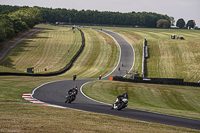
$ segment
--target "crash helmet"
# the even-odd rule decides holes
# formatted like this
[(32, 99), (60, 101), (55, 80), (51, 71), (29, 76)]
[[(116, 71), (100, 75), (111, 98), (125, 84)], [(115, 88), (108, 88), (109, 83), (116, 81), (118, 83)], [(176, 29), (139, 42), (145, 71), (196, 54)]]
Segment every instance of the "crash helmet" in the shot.
[(127, 94), (127, 91), (125, 91), (124, 94)]

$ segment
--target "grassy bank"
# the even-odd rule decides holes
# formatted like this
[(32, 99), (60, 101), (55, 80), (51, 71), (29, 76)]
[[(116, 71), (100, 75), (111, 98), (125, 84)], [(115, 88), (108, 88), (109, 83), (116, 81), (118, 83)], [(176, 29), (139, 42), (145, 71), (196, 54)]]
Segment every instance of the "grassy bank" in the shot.
[(1, 62), (0, 64), (3, 66), (11, 68), (19, 71), (26, 72), (26, 69), (30, 67), (34, 67), (35, 74), (36, 73), (38, 73), (45, 72), (45, 68), (46, 68), (48, 72), (55, 71), (60, 69), (64, 67), (71, 59), (79, 49), (81, 45), (81, 38), (80, 33), (77, 29), (77, 31), (75, 35), (69, 27), (54, 26), (48, 25), (37, 25), (45, 29), (29, 37), (14, 47), (9, 53)]
[(129, 96), (129, 103), (128, 107), (131, 108), (150, 111), (155, 112), (185, 117), (191, 118), (200, 119), (200, 102), (199, 104), (200, 96), (200, 88), (198, 87), (179, 86), (159, 85), (149, 84), (129, 83), (125, 82), (109, 81), (103, 80), (101, 81), (97, 81), (91, 82), (83, 86), (83, 92), (93, 99), (107, 103), (113, 104), (116, 99), (117, 96), (123, 94), (125, 90), (126, 91), (128, 92)]
[(84, 28), (82, 30), (84, 33), (86, 41), (85, 42), (85, 47), (83, 51), (80, 56), (74, 64), (72, 68), (64, 74), (60, 75), (62, 77), (70, 77), (70, 78), (75, 74), (80, 78), (84, 79), (89, 78), (98, 78), (99, 76), (100, 75), (105, 76), (111, 72), (114, 69), (118, 62), (119, 56), (119, 48), (113, 39), (109, 36), (104, 33), (92, 29)]
[[(68, 109), (62, 109), (56, 108), (37, 105), (26, 104), (12, 103), (0, 103), (0, 132), (50, 132), (54, 133), (59, 132), (67, 132), (72, 133), (77, 132), (81, 133), (92, 132), (90, 133), (96, 132), (105, 133), (124, 132), (128, 133), (135, 132), (140, 133), (147, 132), (151, 132), (158, 133), (161, 131), (164, 133), (172, 133), (170, 132), (176, 133), (199, 132), (198, 130), (194, 130), (185, 128), (171, 126), (140, 121), (124, 118), (108, 115), (80, 111)], [(122, 125), (126, 126), (125, 130)]]
[[(129, 28), (104, 28), (106, 29), (114, 31), (125, 37), (133, 46), (135, 53), (136, 57), (135, 68), (141, 75), (142, 52), (142, 43), (144, 39), (147, 39), (147, 44), (149, 49), (149, 53), (150, 57), (147, 60), (147, 69), (148, 77), (157, 78), (180, 78), (190, 82), (196, 82), (200, 80), (200, 51), (199, 47), (200, 43), (200, 30), (188, 30), (166, 29), (161, 29)], [(176, 35), (176, 38), (180, 33), (180, 36), (185, 38), (185, 40), (172, 40), (171, 37), (172, 34)]]

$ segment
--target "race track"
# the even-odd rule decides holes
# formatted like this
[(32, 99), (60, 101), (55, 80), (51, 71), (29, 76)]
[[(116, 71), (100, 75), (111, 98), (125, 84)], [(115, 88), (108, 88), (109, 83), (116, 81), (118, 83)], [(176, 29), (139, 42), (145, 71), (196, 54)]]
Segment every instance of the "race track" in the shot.
[[(95, 101), (88, 98), (81, 93), (81, 86), (88, 82), (93, 81), (96, 79), (79, 79), (75, 81), (70, 80), (58, 81), (45, 84), (40, 86), (36, 88), (32, 91), (32, 97), (40, 101), (47, 103), (64, 107), (76, 109), (86, 111), (108, 114), (123, 117), (135, 119), (145, 121), (165, 124), (170, 125), (185, 127), (200, 130), (200, 121), (198, 120), (190, 119), (167, 115), (155, 113), (144, 111), (133, 109), (126, 108), (120, 111), (115, 110), (111, 110), (111, 105)], [(124, 38), (117, 34), (109, 31), (103, 30), (103, 31), (111, 36), (116, 40), (119, 45), (121, 50), (119, 63), (113, 71), (112, 73), (111, 73), (102, 79), (107, 80), (109, 79), (109, 77), (118, 75), (122, 76), (126, 75), (126, 71), (130, 71), (132, 69), (134, 62), (134, 51), (132, 47)], [(69, 104), (64, 103), (65, 99), (65, 95), (66, 95), (68, 90), (74, 86), (78, 86), (79, 88), (79, 92), (76, 99), (73, 103)], [(123, 68), (121, 65), (123, 62)], [(119, 72), (119, 68), (120, 66), (120, 70)]]

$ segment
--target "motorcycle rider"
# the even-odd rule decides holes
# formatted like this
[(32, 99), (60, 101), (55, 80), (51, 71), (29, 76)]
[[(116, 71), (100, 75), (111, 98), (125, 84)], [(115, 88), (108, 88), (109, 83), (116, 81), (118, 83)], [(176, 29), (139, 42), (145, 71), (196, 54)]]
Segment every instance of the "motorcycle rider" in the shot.
[[(77, 93), (78, 95), (78, 90), (77, 86), (74, 86), (74, 88), (70, 89), (67, 94), (67, 95), (71, 95), (74, 94), (75, 91), (76, 95), (74, 95), (73, 99), (71, 96), (71, 102), (75, 100)], [(65, 102), (66, 102), (66, 101), (65, 100)]]
[(75, 74), (73, 77), (73, 81), (75, 81), (77, 76)]
[[(127, 92), (126, 90), (123, 94), (118, 96), (116, 101), (114, 105), (114, 108), (117, 108), (118, 104), (124, 99), (127, 99), (128, 101), (129, 97)], [(113, 109), (113, 108), (112, 107), (112, 109)]]
[(117, 97), (120, 101), (124, 98), (129, 99), (127, 91), (126, 91), (121, 95), (120, 95)]
[(76, 92), (76, 96), (78, 94), (78, 90), (77, 86), (73, 86), (75, 87), (71, 89), (68, 91), (68, 94), (70, 94), (74, 92)]

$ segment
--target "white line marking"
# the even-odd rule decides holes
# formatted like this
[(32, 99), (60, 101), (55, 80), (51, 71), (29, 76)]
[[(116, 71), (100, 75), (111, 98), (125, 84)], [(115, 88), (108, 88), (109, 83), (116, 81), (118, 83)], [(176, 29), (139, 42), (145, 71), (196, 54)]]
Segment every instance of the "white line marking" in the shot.
[(82, 87), (86, 84), (90, 82), (91, 82), (93, 81), (89, 81), (85, 83), (80, 87), (80, 90), (82, 94), (83, 95), (87, 98), (91, 100), (99, 103), (109, 105), (113, 105), (111, 104), (110, 104), (98, 101), (91, 98), (84, 94), (82, 90)]

